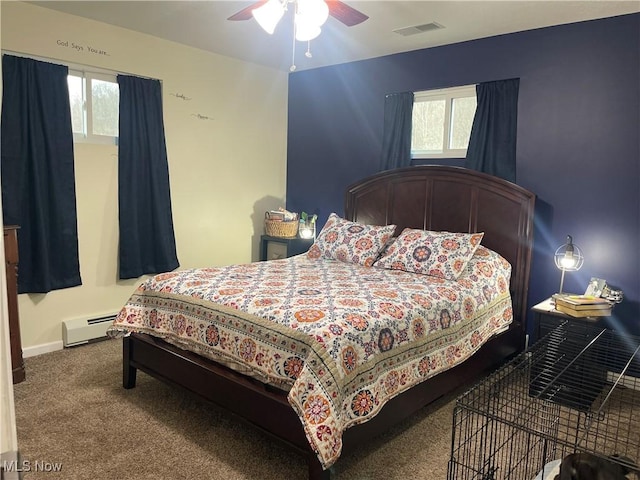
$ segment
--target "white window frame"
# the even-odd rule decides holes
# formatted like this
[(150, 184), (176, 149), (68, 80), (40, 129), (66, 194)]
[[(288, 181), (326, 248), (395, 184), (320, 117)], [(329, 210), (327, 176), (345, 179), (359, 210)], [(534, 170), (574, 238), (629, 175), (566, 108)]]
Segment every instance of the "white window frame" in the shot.
[(73, 132), (74, 143), (85, 143), (109, 145), (118, 145), (118, 136), (99, 135), (91, 133), (93, 130), (93, 124), (91, 86), (92, 80), (100, 80), (115, 83), (117, 84), (117, 75), (109, 73), (91, 72), (77, 69), (69, 67), (68, 75), (82, 78), (83, 104), (83, 133)]
[(412, 159), (444, 159), (449, 158), (454, 159), (465, 158), (467, 153), (467, 149), (452, 149), (448, 147), (451, 143), (451, 116), (453, 99), (469, 97), (476, 97), (476, 84), (471, 85), (424, 91), (414, 92), (414, 105), (419, 102), (439, 100), (446, 100), (445, 108), (444, 131), (445, 145), (442, 151), (411, 150), (411, 155)]

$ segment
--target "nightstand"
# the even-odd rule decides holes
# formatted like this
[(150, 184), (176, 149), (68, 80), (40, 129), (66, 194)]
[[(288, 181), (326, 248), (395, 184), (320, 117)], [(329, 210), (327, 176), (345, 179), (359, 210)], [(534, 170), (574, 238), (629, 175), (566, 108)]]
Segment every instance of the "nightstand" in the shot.
[[(534, 314), (532, 338), (530, 344), (534, 344), (543, 337), (550, 335), (542, 342), (533, 346), (532, 350), (543, 356), (544, 361), (538, 362), (532, 372), (530, 394), (579, 410), (588, 410), (607, 380), (607, 367), (613, 370), (613, 365), (609, 366), (601, 351), (586, 348), (597, 335), (605, 329), (609, 329), (607, 317), (574, 317), (554, 309), (553, 299), (549, 298), (531, 308)], [(554, 366), (555, 371), (561, 372), (557, 377), (549, 375), (547, 366)], [(568, 357), (567, 352), (582, 352), (576, 357)], [(535, 349), (541, 346), (545, 347), (540, 351)]]
[(313, 238), (308, 239), (298, 238), (299, 237), (289, 238), (275, 237), (267, 235), (261, 235), (260, 256), (261, 261), (286, 258), (306, 252), (314, 242)]
[(532, 344), (566, 321), (569, 321), (578, 325), (583, 325), (586, 329), (590, 326), (596, 326), (604, 328), (610, 328), (608, 325), (608, 317), (574, 317), (554, 309), (552, 298), (548, 298), (531, 308), (533, 314), (533, 322), (532, 337), (529, 343)]

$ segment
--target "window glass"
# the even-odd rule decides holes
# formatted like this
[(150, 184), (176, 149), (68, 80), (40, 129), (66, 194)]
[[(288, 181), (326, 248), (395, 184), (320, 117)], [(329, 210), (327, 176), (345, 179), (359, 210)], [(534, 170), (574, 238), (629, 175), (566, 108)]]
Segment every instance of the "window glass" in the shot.
[(468, 145), (473, 121), (477, 104), (476, 97), (471, 97), (453, 98), (452, 104), (450, 149), (467, 149)]
[(444, 140), (444, 127), (446, 100), (441, 100), (425, 101), (414, 104), (412, 123), (412, 149), (422, 151), (431, 151), (438, 152), (443, 150)]
[(74, 138), (75, 142), (107, 144), (116, 144), (118, 135), (119, 109), (119, 88), (115, 74), (88, 72), (70, 69), (68, 77), (69, 94)]
[(117, 83), (97, 79), (93, 78), (91, 82), (92, 127), (92, 133), (95, 135), (101, 135), (118, 137), (119, 94), (119, 88)]
[(475, 85), (468, 86), (418, 92), (414, 92), (414, 100), (412, 120), (412, 158), (465, 158), (476, 108), (476, 100)]
[(83, 83), (83, 78), (75, 75), (67, 75), (70, 101), (72, 124), (72, 129), (74, 134), (83, 134), (84, 130), (83, 126), (85, 122), (84, 115)]

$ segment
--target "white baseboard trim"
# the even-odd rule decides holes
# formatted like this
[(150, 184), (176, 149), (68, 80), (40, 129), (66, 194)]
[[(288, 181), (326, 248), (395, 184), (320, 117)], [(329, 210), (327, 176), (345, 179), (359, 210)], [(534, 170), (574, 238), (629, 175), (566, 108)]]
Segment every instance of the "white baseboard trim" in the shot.
[(23, 358), (27, 358), (63, 349), (63, 344), (62, 340), (59, 341), (23, 348)]

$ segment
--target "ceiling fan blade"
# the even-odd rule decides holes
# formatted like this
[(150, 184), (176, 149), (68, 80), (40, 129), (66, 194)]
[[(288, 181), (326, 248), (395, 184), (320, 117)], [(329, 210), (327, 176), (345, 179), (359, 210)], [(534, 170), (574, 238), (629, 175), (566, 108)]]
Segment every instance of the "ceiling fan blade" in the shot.
[(337, 19), (339, 21), (347, 26), (353, 26), (361, 23), (368, 19), (369, 17), (361, 12), (351, 7), (339, 0), (325, 0), (329, 8), (330, 15)]
[(249, 6), (241, 10), (228, 18), (228, 20), (235, 21), (239, 21), (248, 20), (252, 18), (252, 11), (260, 6), (268, 0), (261, 0), (256, 2)]

